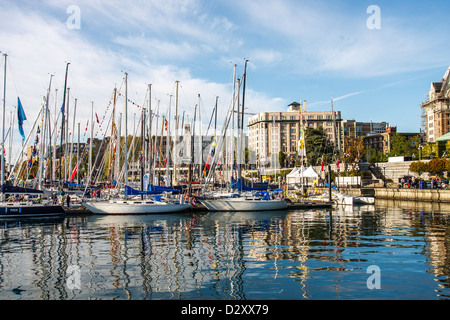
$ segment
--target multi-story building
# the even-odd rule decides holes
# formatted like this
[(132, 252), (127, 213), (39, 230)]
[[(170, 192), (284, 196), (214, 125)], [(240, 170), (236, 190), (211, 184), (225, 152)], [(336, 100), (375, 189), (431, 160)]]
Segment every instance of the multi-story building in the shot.
[(342, 120), (342, 127), (341, 138), (343, 141), (344, 137), (356, 138), (369, 136), (381, 134), (386, 132), (387, 127), (389, 127), (389, 124), (385, 122), (358, 122), (354, 120)]
[[(306, 111), (306, 100), (302, 106), (299, 102), (294, 102), (289, 105), (287, 112), (262, 112), (250, 118), (248, 123), (249, 131), (249, 149), (256, 153), (256, 166), (271, 166), (278, 161), (278, 155), (281, 150), (286, 155), (286, 159), (291, 162), (297, 158), (298, 154), (298, 142), (300, 138), (300, 129), (302, 125), (315, 128), (322, 126), (331, 142), (338, 151), (342, 144), (340, 139), (341, 125), (341, 111)], [(303, 116), (303, 121), (300, 120)]]
[(432, 83), (425, 102), (421, 104), (422, 118), (422, 123), (426, 136), (427, 142), (432, 143), (436, 142), (436, 139), (450, 131), (450, 66), (441, 81)]
[[(365, 147), (370, 146), (374, 151), (381, 152), (386, 155), (390, 153), (392, 146), (391, 140), (394, 135), (397, 134), (397, 128), (395, 127), (387, 127), (385, 132), (378, 134), (366, 135), (363, 141)], [(420, 133), (398, 133), (400, 135), (405, 137), (406, 141), (413, 141), (413, 138), (418, 137)]]

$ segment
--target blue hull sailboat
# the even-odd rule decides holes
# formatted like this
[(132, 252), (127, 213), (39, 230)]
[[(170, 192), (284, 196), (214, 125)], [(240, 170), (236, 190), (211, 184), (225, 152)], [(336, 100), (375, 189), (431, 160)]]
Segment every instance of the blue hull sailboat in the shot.
[[(12, 219), (16, 220), (32, 218), (46, 218), (65, 217), (65, 209), (60, 205), (51, 205), (36, 203), (30, 201), (22, 202), (6, 202), (0, 202), (0, 220), (8, 219)], [(5, 185), (1, 188), (4, 195), (37, 195), (43, 194), (43, 191), (32, 189)]]
[[(27, 201), (28, 202), (13, 202), (5, 201), (6, 195), (21, 195), (42, 194), (43, 191), (27, 188), (17, 187), (5, 184), (5, 157), (4, 152), (1, 152), (1, 160), (0, 187), (1, 191), (0, 212), (0, 219), (14, 219), (39, 218), (60, 217), (65, 215), (65, 212), (62, 206), (56, 205), (49, 205)], [(6, 84), (6, 78), (7, 54), (3, 54), (4, 58), (4, 79), (3, 102), (2, 114), (3, 120), (1, 142), (5, 141), (4, 131), (5, 121)], [(20, 122), (26, 119), (19, 98), (18, 100), (18, 110), (19, 130), (22, 136), (23, 134), (23, 130)]]

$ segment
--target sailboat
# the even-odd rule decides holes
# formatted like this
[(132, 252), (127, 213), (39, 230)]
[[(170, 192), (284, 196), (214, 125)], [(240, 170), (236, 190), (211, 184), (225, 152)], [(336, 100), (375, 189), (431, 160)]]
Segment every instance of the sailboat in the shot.
[[(160, 201), (161, 197), (155, 197), (155, 195), (160, 195), (165, 191), (164, 189), (156, 190), (136, 190), (126, 185), (128, 178), (127, 170), (128, 166), (127, 161), (127, 103), (128, 99), (127, 94), (127, 73), (125, 73), (124, 81), (125, 83), (125, 122), (124, 120), (125, 128), (124, 156), (125, 161), (124, 166), (124, 182), (125, 180), (124, 193), (125, 199), (118, 198), (109, 200), (91, 201), (84, 200), (82, 203), (85, 208), (95, 214), (110, 215), (127, 215), (150, 214), (173, 213), (182, 212), (190, 209), (192, 205), (183, 201)], [(153, 196), (151, 200), (128, 200), (127, 197), (131, 195), (151, 195)]]
[[(14, 220), (30, 218), (42, 218), (63, 217), (65, 213), (63, 206), (57, 205), (31, 202), (29, 201), (24, 202), (6, 201), (5, 195), (14, 196), (18, 195), (23, 197), (25, 196), (43, 194), (43, 191), (30, 188), (17, 187), (5, 184), (5, 156), (3, 151), (1, 157), (1, 181), (0, 185), (1, 189), (0, 215), (0, 219), (14, 219)], [(3, 54), (5, 62), (4, 73), (4, 81), (3, 104), (2, 114), (3, 118), (2, 133), (2, 140), (4, 143), (5, 139), (4, 133), (5, 131), (5, 112), (6, 90), (6, 66), (7, 54)], [(19, 121), (25, 120), (24, 112), (19, 97), (18, 99), (18, 117)], [(48, 111), (48, 103), (51, 80), (51, 78), (45, 106)], [(19, 129), (22, 135), (21, 123), (19, 123)]]
[[(256, 191), (255, 188), (246, 187), (242, 181), (241, 176), (241, 162), (238, 158), (238, 181), (237, 185), (238, 192), (224, 197), (215, 197), (200, 199), (199, 201), (210, 211), (266, 211), (283, 210), (288, 208), (287, 204), (284, 199), (278, 198), (273, 199), (267, 191), (263, 192), (262, 190), (254, 195), (251, 191)], [(238, 146), (237, 150), (241, 150), (242, 148), (243, 125), (245, 102), (246, 73), (248, 60), (246, 60), (243, 76), (243, 92), (242, 111), (238, 113), (238, 126), (239, 130), (238, 137)], [(240, 82), (238, 79), (238, 92), (237, 97), (238, 107), (239, 109), (239, 92)], [(235, 100), (233, 95), (233, 109), (230, 113), (232, 118), (234, 116), (234, 104)], [(214, 151), (214, 159), (217, 159), (219, 153)], [(224, 131), (226, 132), (226, 129), (228, 120), (225, 121)], [(242, 192), (247, 191), (246, 194)]]
[(206, 199), (198, 200), (210, 211), (267, 211), (284, 210), (288, 208), (287, 204), (284, 200), (280, 199), (272, 199), (268, 193), (264, 193), (264, 196), (259, 196), (249, 195), (245, 196), (232, 194), (228, 197), (221, 198), (215, 199)]

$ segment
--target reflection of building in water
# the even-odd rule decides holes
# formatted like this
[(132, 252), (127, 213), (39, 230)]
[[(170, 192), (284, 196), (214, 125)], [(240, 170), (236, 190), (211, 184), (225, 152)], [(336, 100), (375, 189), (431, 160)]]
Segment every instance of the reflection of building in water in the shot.
[[(358, 207), (351, 211), (340, 208), (331, 213), (325, 210), (259, 214), (245, 213), (228, 213), (207, 215), (122, 218), (116, 217), (67, 218), (65, 224), (22, 225), (18, 227), (0, 229), (0, 298), (11, 298), (11, 290), (19, 286), (24, 296), (41, 299), (196, 299), (246, 299), (252, 281), (261, 274), (261, 289), (270, 281), (271, 288), (287, 283), (295, 288), (295, 298), (316, 298), (316, 278), (329, 276), (326, 282), (332, 285), (336, 297), (342, 297), (343, 275), (357, 264), (359, 269), (365, 258), (359, 255), (360, 250), (377, 251), (376, 245), (395, 252), (396, 246), (410, 245), (413, 251), (429, 256), (433, 272), (443, 288), (448, 288), (448, 243), (449, 231), (445, 217), (427, 215), (396, 209), (385, 211), (375, 210), (371, 207)], [(81, 269), (81, 288), (73, 290), (67, 289), (67, 267), (77, 264)], [(397, 242), (402, 237), (406, 237), (406, 244)], [(376, 237), (378, 242), (369, 242)]]

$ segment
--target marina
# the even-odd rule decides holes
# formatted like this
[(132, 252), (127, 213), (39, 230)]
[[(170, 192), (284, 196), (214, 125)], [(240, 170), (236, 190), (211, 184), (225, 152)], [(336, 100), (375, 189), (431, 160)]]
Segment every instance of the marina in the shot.
[[(429, 6), (416, 2), (408, 4), (408, 15), (402, 15), (405, 4), (362, 5), (299, 1), (230, 2), (180, 1), (125, 3), (120, 1), (70, 4), (48, 1), (34, 5), (5, 0), (0, 5), (0, 79), (2, 102), (0, 113), (0, 300), (110, 300), (187, 302), (178, 314), (215, 316), (224, 310), (190, 303), (203, 301), (412, 300), (450, 300), (450, 68), (448, 64), (448, 43), (442, 35), (448, 3)], [(249, 304), (241, 310), (238, 303), (224, 307), (227, 314), (256, 310)], [(273, 315), (266, 304), (255, 309)]]
[[(230, 212), (180, 213), (159, 215), (107, 216), (87, 214), (68, 214), (63, 220), (51, 221), (1, 222), (0, 235), (0, 299), (5, 300), (207, 300), (325, 300), (329, 299), (426, 300), (450, 299), (450, 285), (448, 265), (448, 248), (450, 208), (443, 204), (438, 207), (425, 203), (407, 204), (384, 200), (374, 205), (349, 207), (320, 208), (258, 212)], [(372, 266), (380, 267), (379, 289), (370, 285)]]

